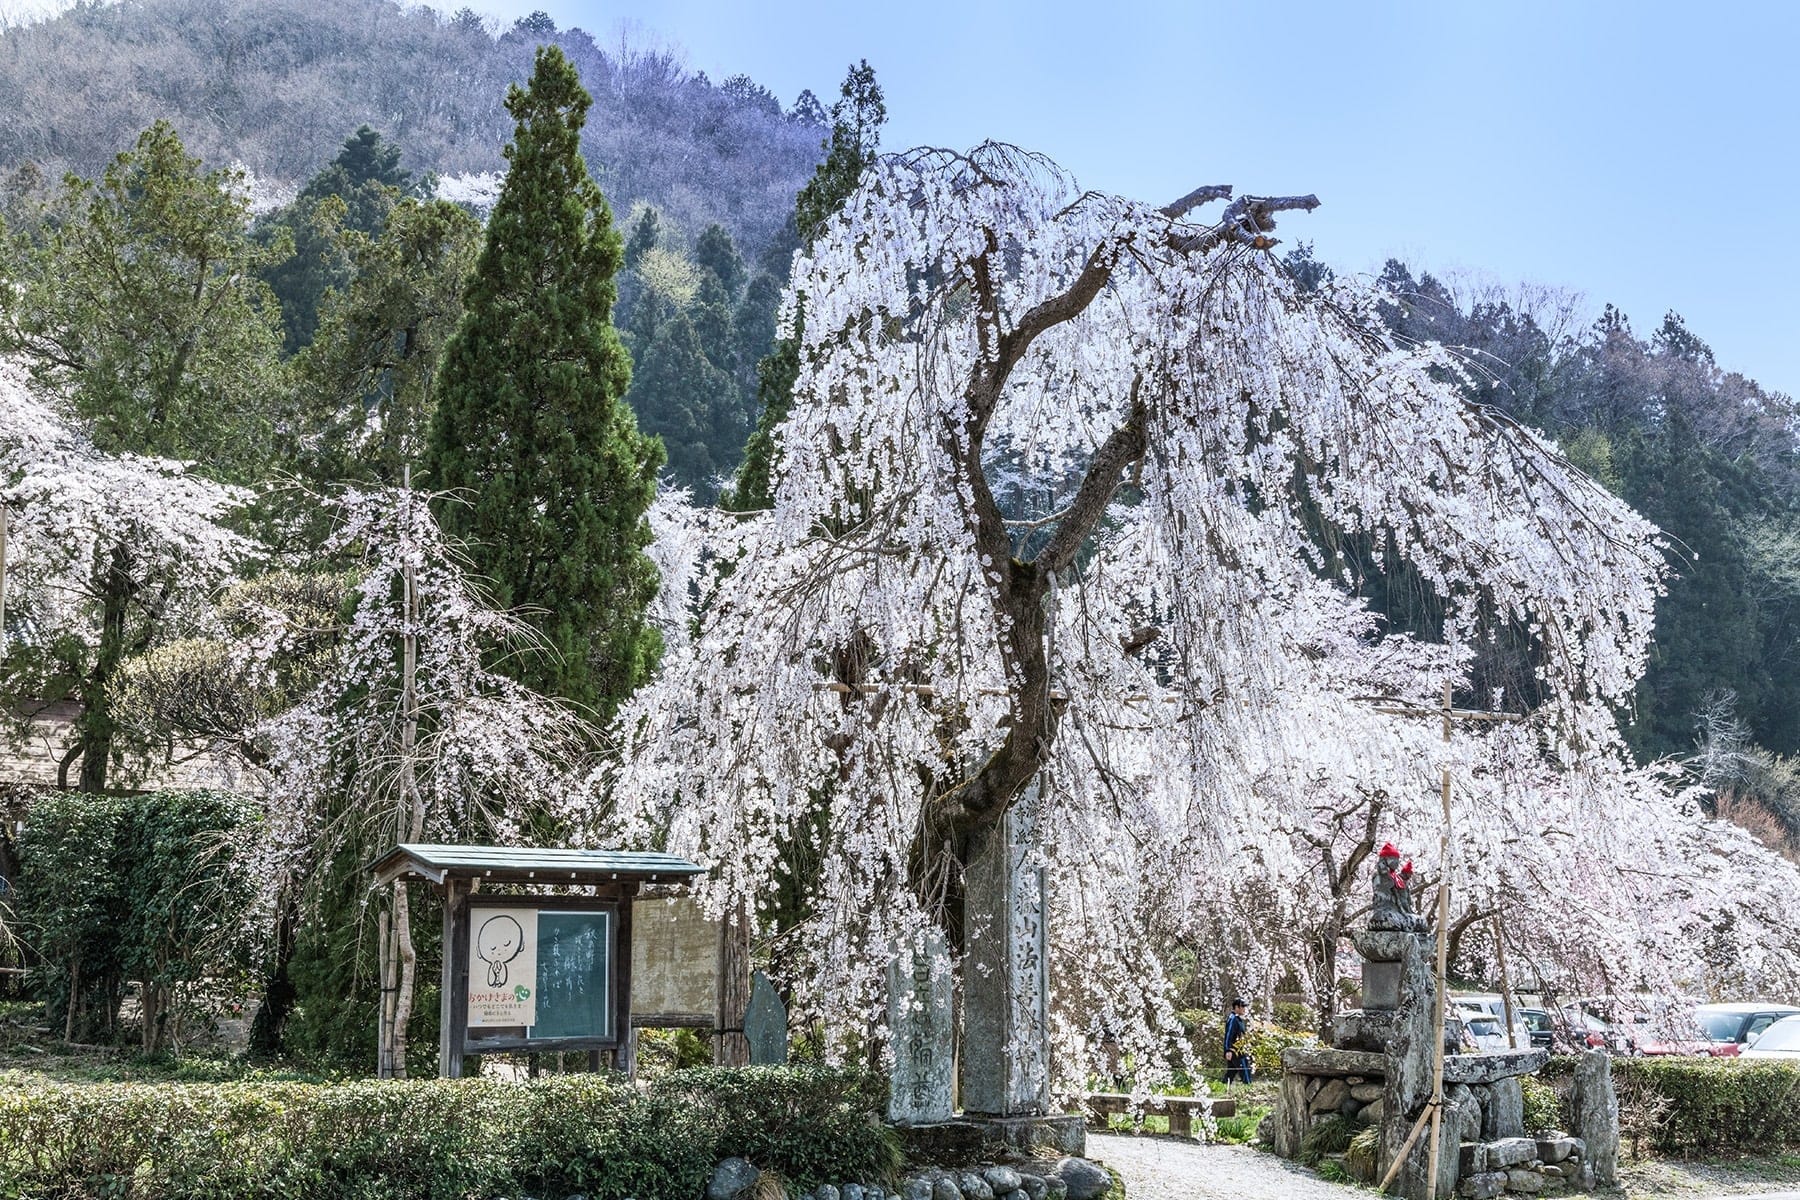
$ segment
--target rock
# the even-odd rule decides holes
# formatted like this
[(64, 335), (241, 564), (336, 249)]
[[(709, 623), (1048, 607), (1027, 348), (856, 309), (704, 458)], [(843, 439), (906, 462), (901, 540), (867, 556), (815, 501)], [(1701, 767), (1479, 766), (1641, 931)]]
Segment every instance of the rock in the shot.
[(1575, 1184), (1583, 1191), (1593, 1191), (1597, 1185), (1596, 1173), (1591, 1163), (1584, 1161), (1581, 1167), (1581, 1173)]
[(1537, 1157), (1547, 1164), (1560, 1163), (1579, 1154), (1578, 1144), (1574, 1138), (1559, 1137), (1561, 1138), (1537, 1139)]
[(1547, 1183), (1545, 1177), (1538, 1171), (1528, 1169), (1514, 1168), (1506, 1172), (1508, 1192), (1533, 1193), (1543, 1190)]
[(1014, 1190), (998, 1195), (996, 1200), (1028, 1200), (1028, 1194), (1021, 1189), (1014, 1189)]
[(760, 1177), (760, 1171), (742, 1157), (732, 1157), (721, 1161), (715, 1169), (705, 1191), (705, 1200), (733, 1200), (739, 1193), (748, 1191)]
[(965, 1200), (994, 1200), (995, 1192), (982, 1176), (972, 1171), (965, 1171), (958, 1174), (957, 1182)]
[(1112, 1177), (1100, 1166), (1084, 1158), (1065, 1157), (1056, 1163), (1055, 1176), (1064, 1183), (1067, 1200), (1091, 1200), (1104, 1195), (1111, 1189)]
[(1366, 1104), (1380, 1099), (1383, 1092), (1383, 1085), (1363, 1082), (1352, 1083), (1351, 1078), (1344, 1081), (1350, 1085), (1350, 1095), (1358, 1101)]
[(1345, 1100), (1350, 1097), (1350, 1090), (1343, 1080), (1334, 1078), (1326, 1082), (1311, 1100), (1309, 1106), (1311, 1111), (1317, 1113), (1327, 1113), (1338, 1110)]
[(902, 1186), (902, 1194), (900, 1200), (935, 1200), (933, 1184), (931, 1180), (916, 1177), (905, 1180)]
[(1313, 1097), (1317, 1095), (1324, 1082), (1323, 1078), (1313, 1077), (1309, 1077), (1304, 1080), (1304, 1089), (1306, 1098), (1310, 1101)]
[(1021, 1186), (1028, 1200), (1044, 1200), (1047, 1189), (1046, 1181), (1042, 1177), (1027, 1173), (1021, 1173)]
[(1385, 1113), (1385, 1107), (1384, 1102), (1380, 1097), (1362, 1108), (1359, 1119), (1368, 1124), (1378, 1126), (1382, 1123)]
[(983, 1169), (981, 1175), (998, 1197), (1010, 1191), (1019, 1190), (1022, 1186), (1022, 1181), (1018, 1172), (1007, 1166), (994, 1166)]
[(1479, 1139), (1481, 1119), (1480, 1110), (1472, 1091), (1464, 1085), (1456, 1085), (1445, 1090), (1445, 1103), (1439, 1136), (1438, 1176), (1434, 1195), (1452, 1195), (1458, 1182), (1461, 1144)]
[(1506, 1188), (1509, 1179), (1505, 1172), (1486, 1172), (1465, 1176), (1458, 1185), (1457, 1194), (1474, 1200), (1489, 1200), (1500, 1195)]
[(1480, 1143), (1468, 1142), (1461, 1145), (1459, 1149), (1459, 1169), (1462, 1176), (1466, 1177), (1484, 1173), (1486, 1169), (1485, 1146)]
[(825, 1184), (819, 1186), (813, 1194), (813, 1200), (840, 1200), (840, 1189), (833, 1185)]
[(933, 1183), (933, 1189), (930, 1200), (965, 1200), (956, 1180), (948, 1176), (940, 1176)]
[(1619, 1142), (1618, 1102), (1611, 1080), (1610, 1058), (1603, 1050), (1586, 1051), (1577, 1060), (1574, 1091), (1575, 1133), (1585, 1144), (1584, 1162), (1592, 1167), (1597, 1183), (1604, 1185), (1616, 1183)]
[(1052, 1175), (1045, 1177), (1044, 1182), (1046, 1186), (1046, 1200), (1067, 1200), (1069, 1192), (1067, 1183), (1059, 1176)]
[(1487, 1144), (1485, 1148), (1487, 1166), (1491, 1170), (1500, 1170), (1531, 1162), (1536, 1158), (1536, 1142), (1531, 1139), (1519, 1137), (1498, 1140)]
[(869, 1200), (866, 1190), (860, 1184), (845, 1184), (841, 1190), (841, 1200)]
[(1517, 1076), (1494, 1080), (1489, 1086), (1489, 1097), (1482, 1116), (1482, 1135), (1487, 1141), (1518, 1137), (1524, 1135), (1522, 1086)]

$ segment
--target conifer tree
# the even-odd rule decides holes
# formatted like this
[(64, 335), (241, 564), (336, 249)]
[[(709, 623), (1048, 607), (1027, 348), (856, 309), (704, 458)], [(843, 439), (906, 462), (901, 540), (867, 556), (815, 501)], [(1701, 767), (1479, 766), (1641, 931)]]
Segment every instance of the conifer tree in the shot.
[[(809, 246), (822, 225), (854, 190), (864, 169), (873, 162), (886, 114), (884, 99), (872, 67), (864, 59), (850, 69), (842, 85), (840, 99), (832, 106), (832, 133), (825, 145), (826, 157), (796, 199), (794, 221), (804, 247)], [(792, 337), (782, 339), (757, 365), (757, 397), (763, 408), (755, 431), (748, 441), (734, 490), (721, 497), (721, 504), (740, 512), (768, 507), (772, 500), (775, 430), (788, 415), (798, 368), (799, 329)]]
[(650, 535), (644, 518), (664, 456), (658, 441), (640, 434), (630, 410), (620, 401), (630, 381), (630, 360), (610, 320), (623, 248), (608, 205), (579, 152), (579, 136), (591, 100), (560, 48), (540, 47), (528, 88), (512, 87), (506, 104), (517, 123), (506, 183), (489, 220), (486, 241), (465, 298), (465, 314), (446, 351), (425, 465), (433, 488), (460, 490), (462, 501), (443, 502), (439, 518), (447, 531), (465, 540), (476, 571), (488, 579), (500, 605), (517, 608), (544, 637), (550, 654), (510, 658), (506, 665), (523, 683), (607, 714), (650, 670), (659, 644), (643, 613), (657, 586), (654, 568), (643, 552)]
[(333, 161), (312, 177), (290, 206), (273, 216), (261, 229), (265, 240), (291, 232), (295, 253), (264, 270), (263, 277), (281, 303), (285, 348), (290, 354), (308, 345), (315, 335), (325, 294), (329, 289), (346, 285), (355, 268), (343, 251), (342, 231), (352, 231), (372, 238), (379, 234), (394, 203), (414, 185), (411, 174), (399, 166), (401, 148), (365, 124), (345, 141)]

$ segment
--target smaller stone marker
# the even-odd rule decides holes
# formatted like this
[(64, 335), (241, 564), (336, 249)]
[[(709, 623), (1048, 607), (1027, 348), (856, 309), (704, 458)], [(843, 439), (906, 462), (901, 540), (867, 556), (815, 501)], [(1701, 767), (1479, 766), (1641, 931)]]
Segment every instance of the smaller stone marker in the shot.
[(744, 1031), (750, 1050), (751, 1065), (784, 1065), (787, 1061), (788, 1016), (786, 1007), (767, 975), (759, 970), (753, 974), (750, 1000), (745, 1012)]
[(953, 1114), (954, 1059), (951, 981), (948, 971), (933, 967), (946, 959), (942, 932), (931, 930), (912, 954), (910, 970), (902, 970), (902, 957), (897, 955), (887, 968), (889, 1024), (893, 1041), (894, 1061), (888, 1118), (898, 1125), (925, 1124), (950, 1120)]
[(1619, 1140), (1619, 1116), (1617, 1099), (1611, 1078), (1611, 1058), (1602, 1050), (1595, 1049), (1584, 1052), (1577, 1060), (1574, 1095), (1576, 1134), (1583, 1143), (1587, 1162), (1592, 1168), (1597, 1182), (1603, 1186), (1616, 1183)]

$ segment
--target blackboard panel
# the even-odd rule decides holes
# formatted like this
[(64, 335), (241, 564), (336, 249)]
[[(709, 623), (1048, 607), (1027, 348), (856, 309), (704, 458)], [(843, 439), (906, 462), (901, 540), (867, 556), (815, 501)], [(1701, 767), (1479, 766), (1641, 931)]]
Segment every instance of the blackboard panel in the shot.
[(530, 1038), (611, 1038), (610, 973), (613, 945), (613, 914), (609, 911), (561, 911), (540, 908), (537, 915), (537, 1023), (527, 1032)]

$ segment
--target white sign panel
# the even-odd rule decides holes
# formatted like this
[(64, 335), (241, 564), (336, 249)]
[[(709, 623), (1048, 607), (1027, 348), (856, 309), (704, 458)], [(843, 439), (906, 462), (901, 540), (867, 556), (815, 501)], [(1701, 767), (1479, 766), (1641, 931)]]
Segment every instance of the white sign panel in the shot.
[(537, 1023), (537, 975), (538, 915), (535, 909), (520, 907), (470, 907), (470, 944), (467, 1023), (470, 1028), (532, 1026)]

